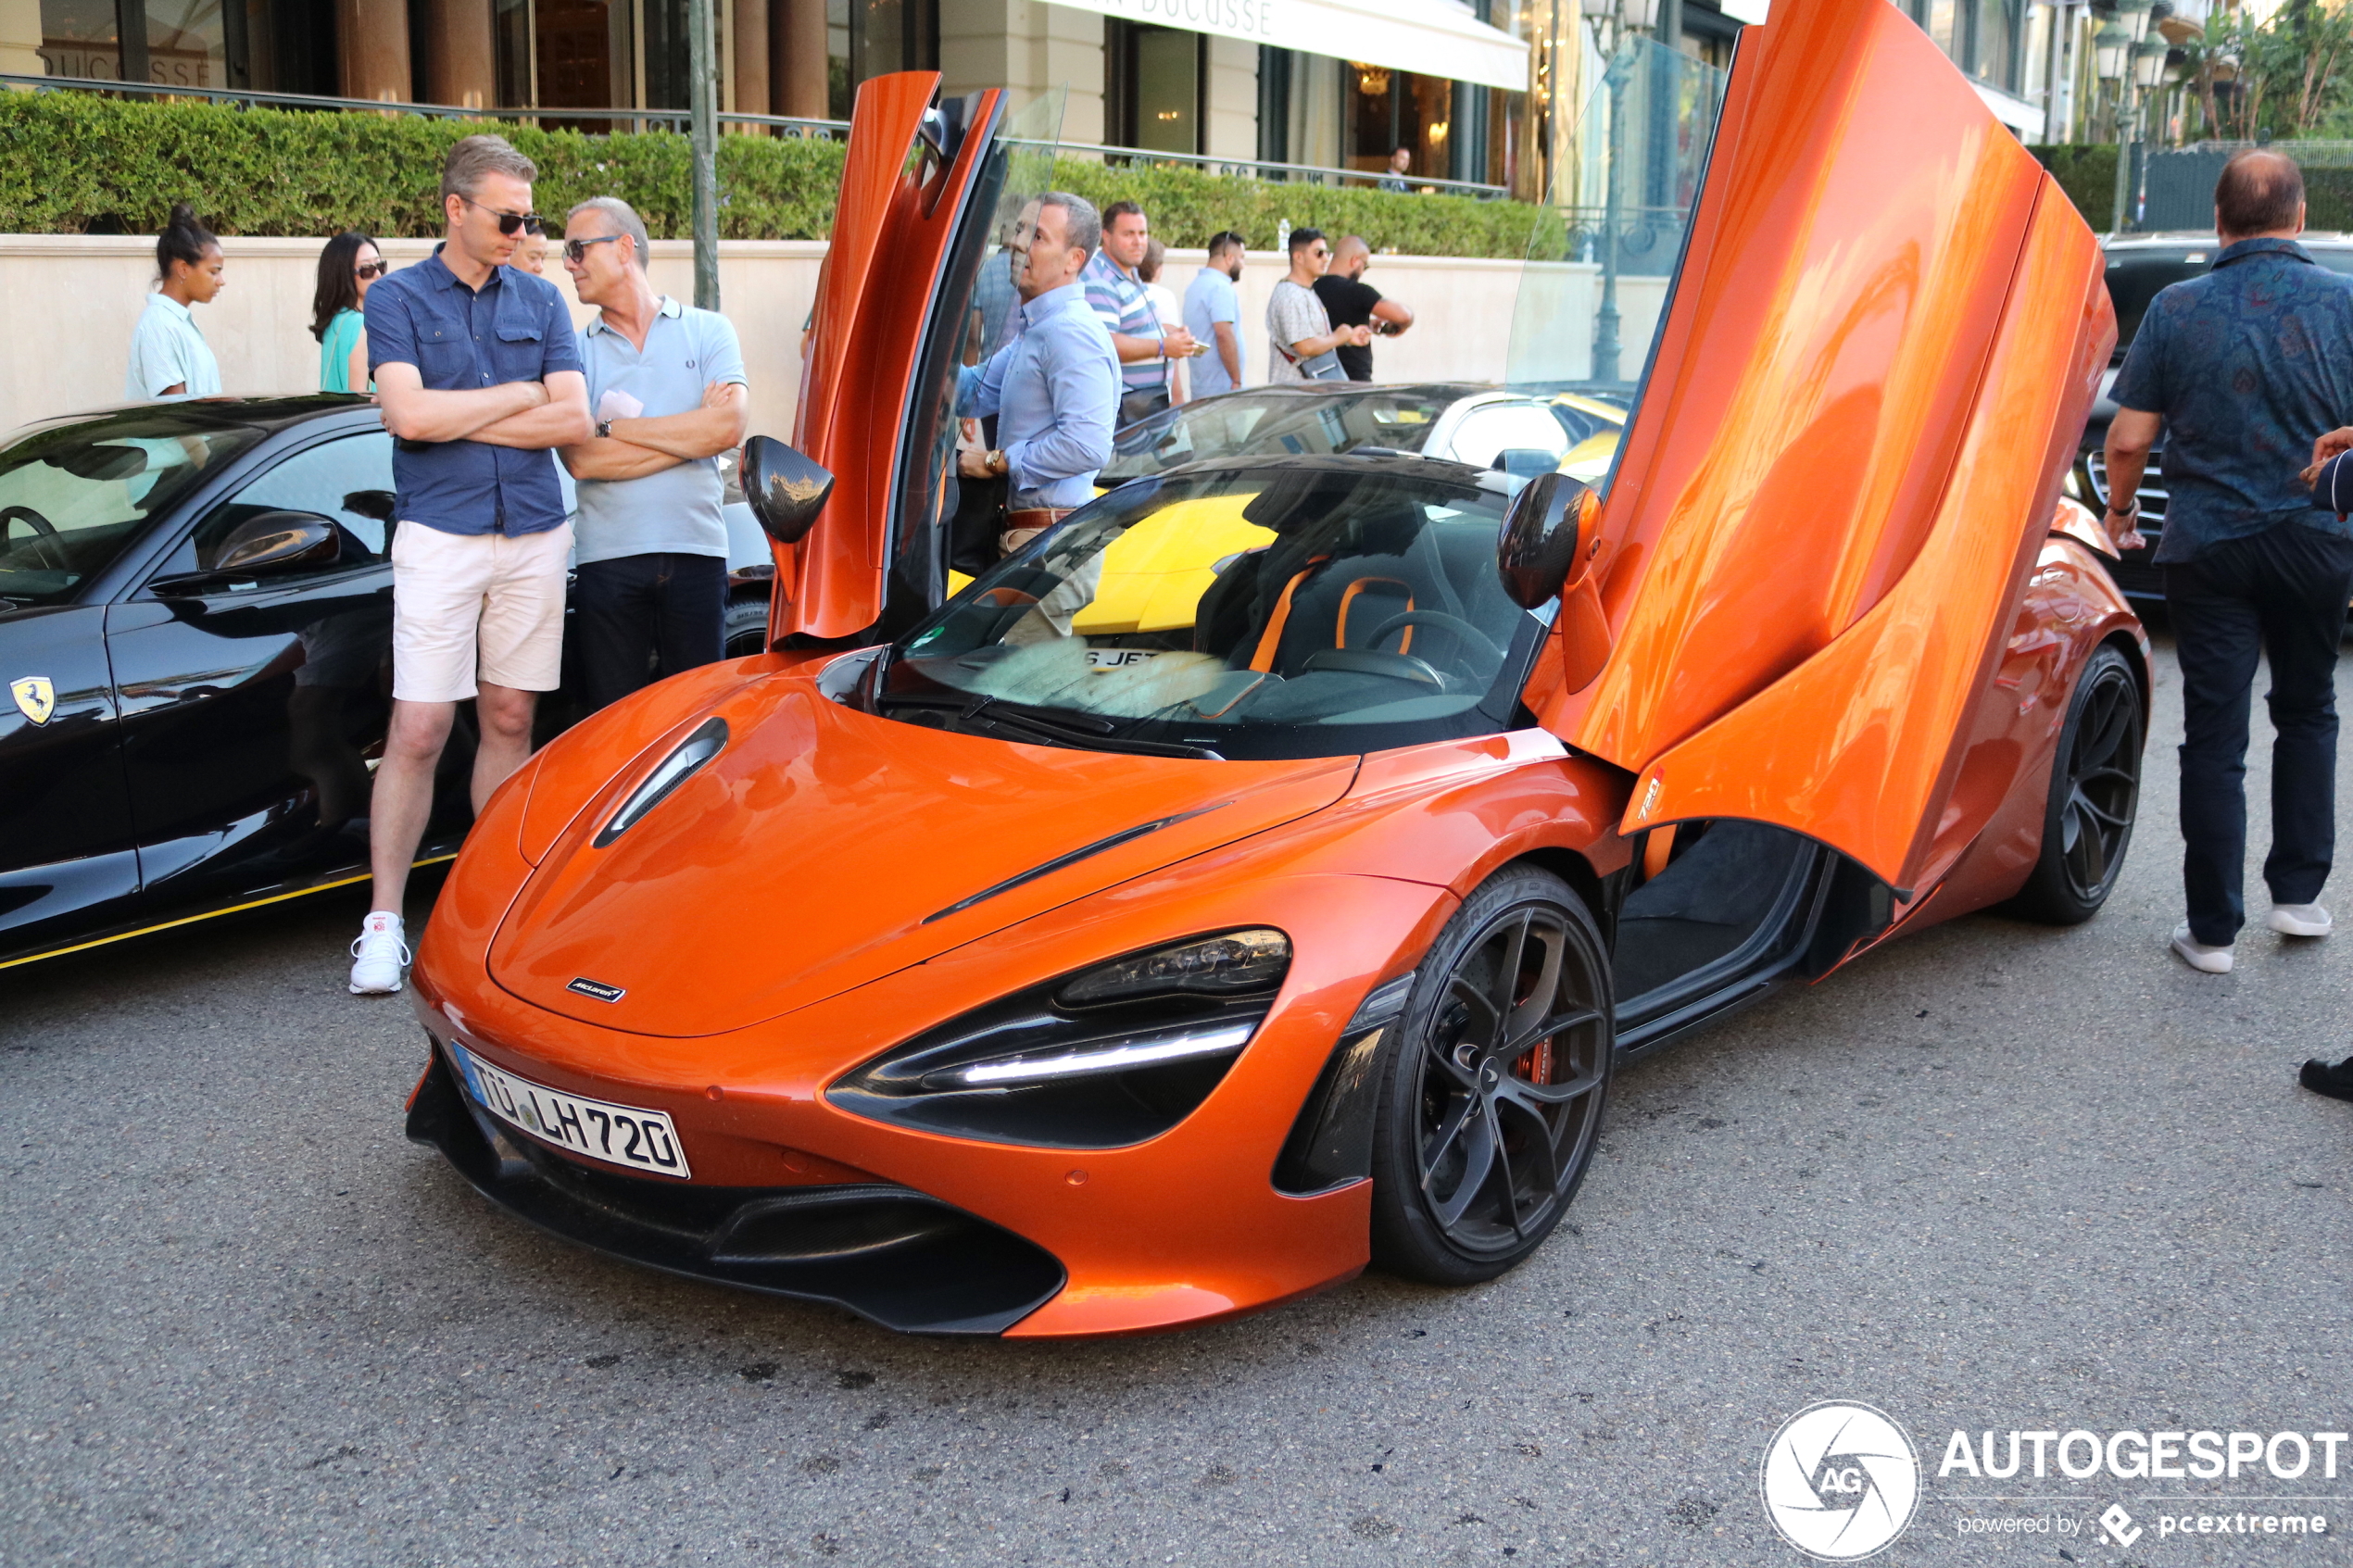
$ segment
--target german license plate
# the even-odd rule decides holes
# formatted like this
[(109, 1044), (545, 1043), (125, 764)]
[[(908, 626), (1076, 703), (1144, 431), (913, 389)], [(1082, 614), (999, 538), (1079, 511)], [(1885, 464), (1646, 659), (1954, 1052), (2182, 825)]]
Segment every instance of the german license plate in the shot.
[(589, 1099), (529, 1082), (482, 1060), (453, 1042), (450, 1048), (472, 1097), (497, 1119), (549, 1143), (602, 1162), (655, 1174), (686, 1179), (691, 1173), (673, 1123), (665, 1112)]

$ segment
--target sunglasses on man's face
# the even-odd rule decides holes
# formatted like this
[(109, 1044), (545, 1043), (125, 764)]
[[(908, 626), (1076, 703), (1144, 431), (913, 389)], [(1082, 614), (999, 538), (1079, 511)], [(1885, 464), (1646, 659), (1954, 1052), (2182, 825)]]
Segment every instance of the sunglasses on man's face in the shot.
[(489, 207), (484, 205), (460, 196), (471, 206), (491, 213), (496, 217), (500, 233), (507, 236), (515, 236), (528, 225), (536, 225), (542, 222), (540, 216), (535, 213), (515, 214)]
[(372, 280), (384, 274), (388, 270), (388, 263), (382, 260), (378, 260), (356, 266), (354, 271), (357, 278), (363, 280)]
[(564, 255), (573, 264), (585, 264), (588, 247), (595, 245), (613, 242), (623, 236), (616, 234), (574, 239), (567, 239), (564, 243)]

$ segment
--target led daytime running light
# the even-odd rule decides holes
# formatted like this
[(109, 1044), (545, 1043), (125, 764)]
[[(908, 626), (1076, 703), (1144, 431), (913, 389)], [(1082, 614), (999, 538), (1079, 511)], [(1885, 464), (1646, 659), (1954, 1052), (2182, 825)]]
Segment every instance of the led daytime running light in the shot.
[(660, 802), (716, 757), (728, 742), (729, 733), (725, 721), (716, 717), (708, 720), (679, 745), (624, 802), (593, 840), (593, 847), (604, 847), (649, 812)]
[(1172, 1035), (1139, 1036), (1086, 1046), (1050, 1056), (1004, 1058), (973, 1064), (953, 1073), (954, 1080), (968, 1086), (981, 1087), (1046, 1081), (1075, 1075), (1109, 1073), (1179, 1060), (1219, 1055), (1239, 1048), (1250, 1037), (1256, 1024), (1246, 1021), (1210, 1029)]

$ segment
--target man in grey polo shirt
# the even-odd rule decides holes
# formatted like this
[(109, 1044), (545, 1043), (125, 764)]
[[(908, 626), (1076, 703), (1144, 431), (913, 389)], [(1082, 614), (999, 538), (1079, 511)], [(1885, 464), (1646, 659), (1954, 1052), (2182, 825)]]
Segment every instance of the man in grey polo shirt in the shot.
[(563, 258), (580, 300), (600, 310), (580, 338), (596, 435), (560, 455), (579, 485), (573, 628), (586, 704), (598, 709), (648, 684), (653, 660), (664, 677), (723, 657), (727, 549), (717, 456), (743, 443), (748, 420), (748, 388), (737, 336), (726, 319), (655, 293), (646, 272), (649, 245), (645, 223), (624, 200), (599, 196), (574, 206), (567, 219)]

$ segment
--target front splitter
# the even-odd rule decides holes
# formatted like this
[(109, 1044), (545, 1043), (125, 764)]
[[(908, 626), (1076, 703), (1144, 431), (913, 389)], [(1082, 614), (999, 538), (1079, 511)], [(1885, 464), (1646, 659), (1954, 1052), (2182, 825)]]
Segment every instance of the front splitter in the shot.
[(588, 1170), (503, 1128), (468, 1098), (438, 1042), (407, 1117), (408, 1136), (439, 1150), (478, 1193), (517, 1216), (567, 1240), (662, 1272), (767, 1294), (839, 1306), (886, 1327), (908, 1333), (985, 1336), (1001, 1333), (1062, 1291), (1068, 1275), (1059, 1261), (1032, 1241), (926, 1194), (890, 1184), (772, 1188), (716, 1187)]

